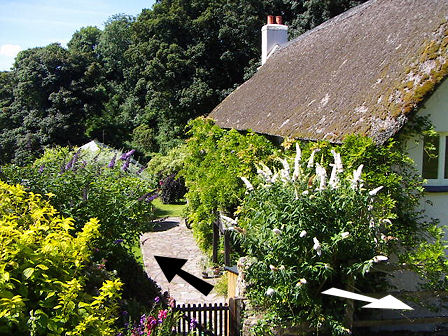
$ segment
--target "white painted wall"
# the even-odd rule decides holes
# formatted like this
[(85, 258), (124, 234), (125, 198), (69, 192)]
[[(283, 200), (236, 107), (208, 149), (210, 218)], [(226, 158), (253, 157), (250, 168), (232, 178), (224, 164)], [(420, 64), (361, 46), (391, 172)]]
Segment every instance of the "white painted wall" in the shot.
[[(428, 116), (437, 132), (448, 134), (448, 81), (444, 81), (425, 103), (423, 108), (417, 112), (420, 115), (424, 115)], [(439, 219), (441, 224), (448, 224), (448, 192), (426, 192), (425, 197), (421, 204), (427, 216)], [(417, 286), (423, 282), (417, 275), (409, 271), (398, 271), (388, 278), (389, 283), (396, 286), (398, 290), (413, 291), (420, 288)], [(418, 317), (427, 317), (440, 316), (442, 312), (433, 312), (423, 307), (413, 305), (416, 310), (404, 313), (399, 311), (377, 311), (372, 313), (375, 319), (382, 319), (402, 318), (403, 314), (409, 318)], [(408, 141), (407, 148), (409, 156), (414, 160), (417, 170), (422, 174), (423, 144), (423, 137), (420, 136)], [(420, 325), (396, 326), (392, 326), (377, 328), (372, 328), (378, 332), (385, 330), (412, 330), (413, 332), (420, 331), (430, 331), (434, 330), (435, 324), (418, 324)], [(425, 185), (438, 186), (448, 186), (448, 180), (430, 180)], [(434, 297), (429, 297), (423, 300), (426, 304), (438, 306), (440, 302)], [(433, 206), (429, 205), (426, 201), (432, 202)], [(442, 314), (447, 314), (445, 309)], [(405, 300), (406, 303), (410, 303)]]
[[(428, 116), (432, 123), (436, 132), (443, 134), (448, 135), (448, 80), (445, 80), (430, 97), (425, 103), (423, 108), (417, 112), (420, 115)], [(433, 207), (423, 201), (422, 206), (426, 211), (426, 213), (429, 217), (438, 218), (442, 225), (448, 225), (448, 192), (427, 192), (425, 195), (425, 201), (428, 200), (433, 203)], [(407, 146), (409, 155), (414, 161), (417, 169), (421, 174), (422, 170), (423, 146), (423, 137), (417, 137), (407, 142)], [(426, 185), (433, 186), (448, 186), (448, 179), (439, 179), (435, 180), (428, 180)]]

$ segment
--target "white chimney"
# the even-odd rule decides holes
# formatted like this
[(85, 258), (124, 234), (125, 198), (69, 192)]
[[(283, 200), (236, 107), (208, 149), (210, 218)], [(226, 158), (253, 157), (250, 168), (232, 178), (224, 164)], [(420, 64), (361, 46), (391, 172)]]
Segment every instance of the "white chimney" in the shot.
[(262, 34), (262, 60), (261, 64), (263, 65), (275, 50), (278, 45), (288, 42), (288, 27), (285, 25), (283, 25), (282, 17), (269, 15), (267, 18), (267, 24), (261, 28)]

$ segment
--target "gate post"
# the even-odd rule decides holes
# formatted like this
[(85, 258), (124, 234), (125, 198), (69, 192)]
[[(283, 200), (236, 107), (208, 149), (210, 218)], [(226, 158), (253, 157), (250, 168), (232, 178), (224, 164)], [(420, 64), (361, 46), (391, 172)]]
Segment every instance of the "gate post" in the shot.
[(243, 307), (242, 308), (243, 303), (243, 299), (241, 298), (229, 298), (229, 336), (238, 336), (240, 335), (241, 327), (241, 314)]
[(230, 232), (227, 230), (225, 230), (224, 233), (224, 262), (225, 266), (231, 266), (230, 255), (230, 248), (231, 250), (230, 241)]
[(218, 263), (218, 255), (219, 237), (219, 232), (218, 223), (215, 221), (212, 226), (213, 226), (213, 247), (212, 262), (216, 264)]

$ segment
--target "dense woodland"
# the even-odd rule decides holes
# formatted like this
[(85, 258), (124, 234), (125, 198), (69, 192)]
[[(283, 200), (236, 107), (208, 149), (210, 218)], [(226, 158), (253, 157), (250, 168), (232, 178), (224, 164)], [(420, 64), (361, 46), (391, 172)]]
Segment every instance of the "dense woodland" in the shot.
[(143, 9), (137, 18), (121, 14), (111, 17), (105, 24), (104, 31), (94, 27), (84, 27), (75, 32), (66, 49), (57, 43), (22, 51), (18, 55), (10, 72), (0, 72), (0, 163), (12, 162), (22, 164), (29, 162), (42, 153), (45, 147), (57, 145), (80, 145), (93, 138), (119, 148), (136, 148), (142, 159), (149, 159), (154, 152), (164, 152), (176, 145), (183, 136), (185, 124), (192, 118), (209, 113), (217, 104), (239, 84), (251, 76), (259, 65), (261, 28), (268, 14), (283, 15), (286, 24), (290, 26), (291, 38), (364, 1), (353, 0), (158, 0), (151, 9)]

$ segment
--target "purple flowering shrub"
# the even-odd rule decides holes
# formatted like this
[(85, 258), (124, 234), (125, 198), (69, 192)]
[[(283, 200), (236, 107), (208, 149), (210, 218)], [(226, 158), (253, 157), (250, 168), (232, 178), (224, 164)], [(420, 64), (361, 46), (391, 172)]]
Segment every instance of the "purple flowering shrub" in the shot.
[(96, 157), (90, 158), (87, 154), (80, 151), (69, 151), (65, 148), (58, 148), (48, 151), (32, 165), (23, 167), (13, 166), (2, 167), (2, 177), (10, 183), (16, 183), (23, 184), (28, 190), (42, 194), (52, 193), (52, 205), (65, 216), (71, 217), (82, 223), (93, 217), (99, 219), (100, 225), (101, 240), (97, 243), (103, 248), (113, 248), (117, 243), (126, 248), (134, 245), (140, 234), (144, 231), (150, 229), (151, 222), (154, 217), (154, 208), (151, 202), (152, 189), (148, 182), (135, 174), (127, 173), (127, 164), (132, 152), (125, 153), (124, 163), (120, 166), (114, 157), (107, 165)]
[[(52, 204), (62, 216), (75, 218), (75, 223), (72, 234), (82, 230), (82, 225), (77, 223), (85, 223), (91, 218), (97, 218), (99, 222), (99, 238), (95, 242), (94, 260), (104, 267), (109, 270), (115, 270), (124, 283), (123, 290), (123, 298), (135, 305), (146, 303), (161, 291), (154, 282), (148, 278), (141, 265), (136, 262), (132, 252), (131, 247), (136, 244), (141, 233), (151, 229), (154, 216), (154, 208), (151, 202), (152, 189), (147, 181), (134, 173), (127, 172), (122, 169), (122, 162), (115, 157), (108, 160), (82, 152), (70, 151), (66, 148), (57, 148), (48, 151), (32, 165), (22, 167), (11, 165), (1, 167), (0, 179), (7, 181), (12, 184), (22, 184), (29, 191), (50, 197)], [(139, 309), (135, 309), (137, 315)]]
[[(211, 335), (210, 331), (205, 331), (196, 318), (185, 315), (175, 309), (176, 305), (174, 298), (170, 297), (169, 298), (156, 296), (154, 300), (154, 304), (151, 311), (148, 313), (142, 314), (137, 322), (132, 322), (131, 318), (125, 324), (124, 331), (118, 334), (118, 336), (162, 336), (185, 335), (184, 333), (176, 333), (176, 327), (182, 319), (188, 323), (188, 336)], [(123, 316), (127, 316), (127, 312), (124, 312)]]

